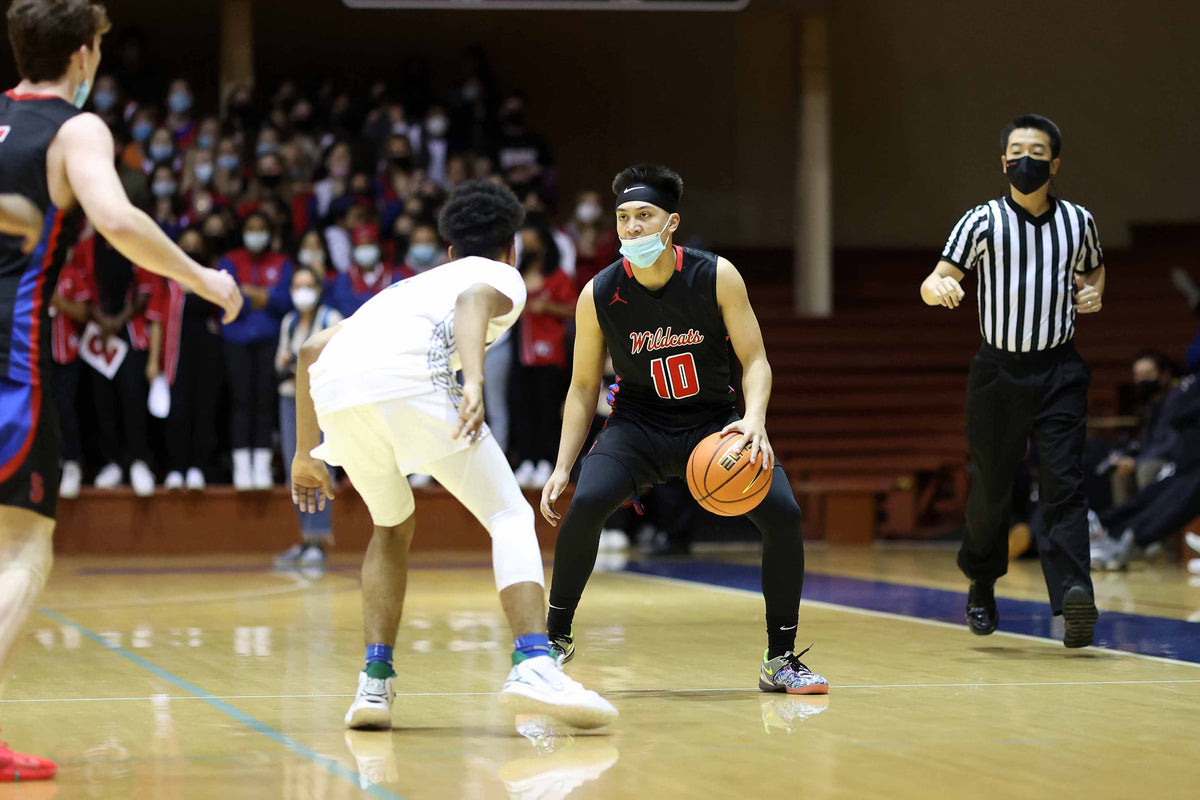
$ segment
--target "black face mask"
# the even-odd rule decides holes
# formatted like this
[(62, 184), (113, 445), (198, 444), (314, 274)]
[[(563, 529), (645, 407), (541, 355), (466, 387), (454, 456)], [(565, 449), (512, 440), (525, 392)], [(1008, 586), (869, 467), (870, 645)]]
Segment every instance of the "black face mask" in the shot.
[(1160, 391), (1160, 383), (1156, 380), (1145, 380), (1135, 383), (1135, 394), (1138, 399), (1144, 401), (1152, 398)]
[(412, 156), (391, 156), (390, 161), (393, 168), (406, 172), (411, 171), (413, 163)]
[(1023, 194), (1030, 194), (1040, 189), (1050, 178), (1050, 161), (1038, 160), (1028, 156), (1017, 159), (1007, 161), (1007, 174), (1010, 184), (1019, 192)]
[(207, 256), (204, 252), (197, 250), (184, 250), (186, 255), (198, 263), (203, 265), (207, 265)]
[(258, 176), (260, 184), (267, 189), (275, 189), (279, 187), (282, 181), (282, 175), (276, 174), (262, 174)]
[(525, 115), (523, 111), (509, 111), (502, 114), (501, 119), (502, 123), (513, 128), (519, 128), (523, 126), (525, 122)]

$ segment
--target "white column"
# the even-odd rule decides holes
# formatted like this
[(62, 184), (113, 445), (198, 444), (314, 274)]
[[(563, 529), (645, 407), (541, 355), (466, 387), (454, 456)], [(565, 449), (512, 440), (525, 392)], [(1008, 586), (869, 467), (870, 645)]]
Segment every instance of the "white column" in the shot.
[(799, 19), (799, 95), (797, 102), (796, 210), (793, 276), (794, 295), (792, 307), (800, 315), (828, 317), (833, 313), (831, 151), (831, 88), (829, 74), (828, 16), (822, 14), (805, 14)]

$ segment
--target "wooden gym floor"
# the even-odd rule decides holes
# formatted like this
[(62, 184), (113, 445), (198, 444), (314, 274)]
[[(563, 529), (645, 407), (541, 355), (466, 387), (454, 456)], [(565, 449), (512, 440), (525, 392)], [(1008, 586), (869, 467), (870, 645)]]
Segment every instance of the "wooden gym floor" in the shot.
[(54, 783), (0, 786), (0, 798), (329, 799), (336, 798), (865, 798), (1193, 798), (1200, 783), (1200, 624), (1200, 590), (1177, 565), (1097, 577), (1102, 646), (1069, 652), (1055, 639), (1036, 562), (1019, 562), (1001, 585), (1001, 633), (981, 640), (961, 625), (964, 586), (948, 550), (931, 548), (811, 549), (799, 644), (816, 643), (804, 660), (833, 684), (828, 701), (762, 694), (755, 687), (764, 637), (754, 553), (720, 552), (698, 559), (632, 563), (623, 571), (595, 574), (577, 618), (578, 655), (568, 672), (613, 700), (623, 715), (609, 731), (575, 736), (526, 719), (520, 736), (493, 697), (507, 671), (510, 643), (486, 562), (478, 555), (417, 554), (397, 655), (398, 696), (392, 733), (347, 733), (341, 723), (362, 661), (356, 557), (339, 555), (322, 577), (270, 572), (267, 557), (61, 558), (12, 662), (0, 707), (1, 736), (17, 748), (57, 759), (61, 772)]

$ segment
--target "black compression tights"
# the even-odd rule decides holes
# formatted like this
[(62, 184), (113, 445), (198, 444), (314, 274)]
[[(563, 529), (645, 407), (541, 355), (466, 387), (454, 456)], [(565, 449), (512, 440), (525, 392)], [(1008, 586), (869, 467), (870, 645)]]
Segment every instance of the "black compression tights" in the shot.
[[(557, 540), (550, 597), (550, 633), (569, 633), (571, 619), (595, 564), (602, 525), (633, 493), (632, 479), (624, 466), (606, 455), (597, 453), (587, 458), (583, 466), (570, 507), (565, 517)], [(793, 624), (798, 614), (804, 573), (804, 556), (801, 532), (801, 512), (782, 467), (776, 465), (772, 486), (763, 502), (745, 516), (759, 529), (763, 538), (762, 587), (768, 619), (791, 620)]]

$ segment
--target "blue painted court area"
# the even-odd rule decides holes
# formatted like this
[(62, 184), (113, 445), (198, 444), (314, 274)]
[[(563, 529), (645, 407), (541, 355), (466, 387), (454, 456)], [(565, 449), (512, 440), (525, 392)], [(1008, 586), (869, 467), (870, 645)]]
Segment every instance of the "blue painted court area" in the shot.
[[(804, 599), (875, 611), (964, 625), (965, 590), (958, 592), (890, 582), (808, 573), (804, 583)], [(1096, 629), (1096, 646), (1200, 664), (1200, 624), (1182, 620), (1102, 610)], [(630, 562), (626, 567), (627, 572), (665, 577), (709, 585), (760, 592), (760, 566), (707, 561), (682, 561)], [(1052, 632), (1052, 617), (1048, 603), (997, 597), (1001, 631), (1054, 639), (1062, 637)]]

